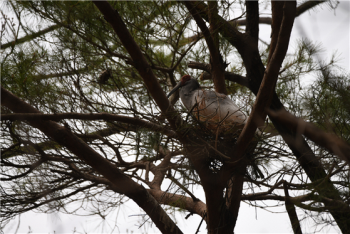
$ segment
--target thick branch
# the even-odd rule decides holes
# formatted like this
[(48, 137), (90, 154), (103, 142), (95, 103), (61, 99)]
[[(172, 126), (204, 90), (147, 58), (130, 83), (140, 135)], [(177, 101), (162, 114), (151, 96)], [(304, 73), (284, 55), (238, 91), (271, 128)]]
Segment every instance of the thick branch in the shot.
[[(213, 39), (215, 47), (216, 52), (215, 56), (211, 55), (211, 61), (210, 59), (211, 69), (211, 73), (213, 77), (215, 91), (226, 94), (227, 96), (227, 93), (224, 76), (225, 69), (227, 65), (224, 62), (220, 52), (219, 29), (221, 26), (219, 22), (218, 15), (218, 3), (215, 1), (209, 1), (208, 4), (208, 10), (209, 22), (210, 28), (209, 28), (211, 36)], [(202, 19), (201, 16), (200, 19)]]
[(328, 2), (325, 0), (321, 1), (317, 1), (311, 0), (306, 2), (305, 2), (301, 4), (301, 5), (297, 7), (296, 13), (296, 17), (311, 9), (316, 6), (322, 3)]
[(188, 210), (189, 212), (197, 214), (202, 217), (203, 217), (206, 211), (206, 204), (199, 200), (194, 200), (190, 197), (185, 196), (166, 192), (164, 192), (160, 190), (152, 189), (148, 189), (149, 193), (161, 204), (177, 207)]
[(283, 10), (284, 2), (282, 1), (273, 1), (271, 4), (272, 11), (272, 15), (271, 34), (271, 38), (270, 49), (268, 59), (268, 64), (271, 59), (275, 50), (277, 43), (281, 27), (283, 16)]
[[(278, 75), (279, 70), (287, 50), (291, 31), (294, 20), (296, 2), (285, 2), (286, 8), (284, 12), (283, 28), (279, 36), (278, 47), (274, 53), (273, 59), (269, 63), (264, 77), (255, 102), (252, 113), (250, 115), (247, 122), (244, 127), (241, 134), (238, 139), (234, 148), (232, 157), (234, 161), (238, 161), (238, 164), (234, 167), (225, 167), (226, 178), (231, 176), (232, 173), (234, 173), (232, 180), (238, 191), (232, 194), (230, 201), (230, 210), (236, 217), (238, 214), (239, 206), (241, 198), (241, 193), (243, 185), (244, 170), (242, 168), (246, 167), (244, 160), (240, 160), (244, 154), (253, 137), (258, 126), (262, 126), (264, 124), (264, 120), (266, 116), (265, 108), (269, 107), (271, 101)], [(237, 167), (241, 169), (237, 171)]]
[(268, 112), (270, 116), (272, 116), (282, 123), (292, 127), (298, 134), (302, 134), (304, 135), (317, 144), (328, 149), (332, 153), (338, 155), (341, 159), (345, 161), (350, 165), (350, 146), (336, 135), (327, 133), (319, 129), (311, 123), (308, 123), (301, 119), (296, 117), (284, 110), (277, 111), (273, 111), (269, 110)]
[(244, 180), (245, 168), (245, 164), (238, 169), (229, 181), (227, 191), (227, 196), (226, 201), (227, 207), (231, 213), (233, 217), (233, 226), (235, 227), (239, 213), (240, 204), (242, 199), (243, 184)]
[[(85, 162), (110, 181), (116, 191), (129, 197), (133, 200), (147, 213), (162, 232), (182, 233), (161, 207), (155, 199), (146, 191), (144, 187), (135, 182), (123, 173), (114, 165), (91, 148), (84, 142), (72, 133), (71, 131), (55, 122), (51, 121), (40, 121), (30, 120), (29, 124), (37, 128), (60, 144), (64, 145), (69, 150)], [(5, 89), (1, 87), (1, 104), (14, 112), (25, 113), (40, 113), (39, 111), (23, 101)]]
[(193, 194), (193, 193), (188, 190), (188, 188), (187, 188), (182, 184), (175, 178), (169, 173), (168, 172), (167, 178), (168, 178), (174, 183), (178, 186), (190, 196), (193, 200), (194, 201), (200, 200)]
[[(198, 62), (191, 61), (188, 63), (188, 67), (190, 68), (199, 69), (205, 71), (205, 72), (201, 74), (200, 79), (201, 80), (208, 80), (212, 79), (212, 75), (210, 73), (210, 66), (211, 65)], [(237, 83), (245, 87), (249, 88), (249, 82), (247, 78), (243, 76), (230, 72), (225, 71), (224, 75), (225, 79), (226, 80)]]
[[(243, 26), (247, 25), (247, 19), (241, 19), (237, 20), (236, 19), (228, 21), (232, 26)], [(258, 19), (258, 23), (261, 24), (267, 24), (271, 25), (272, 22), (272, 18), (270, 17), (259, 17)]]
[(278, 76), (279, 70), (281, 66), (287, 51), (291, 32), (294, 21), (296, 2), (288, 2), (288, 1), (284, 3), (283, 12), (283, 18), (282, 23), (280, 27), (281, 29), (278, 36), (278, 40), (276, 49), (274, 51), (270, 51), (270, 54), (273, 53), (271, 61), (269, 62), (254, 105), (252, 112), (249, 117), (247, 122), (243, 129), (241, 134), (237, 141), (235, 148), (236, 157), (240, 158), (243, 154), (251, 140), (258, 126), (262, 126), (266, 117), (266, 113), (265, 109), (270, 106), (271, 102)]
[[(214, 87), (217, 92), (227, 94), (227, 92), (224, 80), (224, 72), (225, 66), (222, 59), (219, 49), (218, 42), (218, 38), (216, 38), (217, 31), (220, 25), (219, 24), (217, 13), (217, 9), (214, 2), (209, 4), (210, 9), (208, 8), (210, 12), (208, 13), (211, 32), (207, 27), (204, 21), (201, 16), (199, 10), (198, 12), (194, 4), (198, 4), (188, 1), (183, 2), (201, 30), (203, 34), (207, 44), (210, 53), (211, 59), (211, 72), (213, 75)], [(214, 12), (210, 11), (213, 10)]]
[(200, 62), (191, 61), (187, 64), (189, 68), (199, 69), (208, 72), (206, 73), (210, 73), (211, 68), (209, 64), (200, 63)]
[(177, 123), (181, 123), (178, 115), (171, 114), (171, 112), (175, 113), (174, 109), (170, 106), (165, 94), (153, 72), (150, 66), (142, 53), (139, 47), (135, 41), (126, 27), (118, 12), (112, 8), (110, 4), (106, 1), (94, 1), (94, 3), (103, 15), (107, 22), (109, 22), (112, 27), (122, 43), (130, 55), (134, 63), (135, 68), (137, 69), (151, 95), (161, 110), (165, 115), (169, 121), (173, 129), (177, 129)]
[[(228, 22), (226, 22), (221, 16), (219, 22), (225, 26), (220, 28), (220, 32), (224, 38), (228, 40), (230, 44), (236, 47), (242, 58), (247, 71), (247, 77), (249, 81), (249, 89), (255, 94), (257, 94), (265, 71), (265, 68), (261, 60), (258, 50), (252, 50), (249, 44), (249, 37), (247, 38)], [(289, 139), (295, 139), (295, 134), (289, 127), (270, 116), (273, 123), (296, 157), (301, 166), (312, 181), (315, 181), (326, 178), (326, 174), (322, 166), (305, 140), (302, 138), (300, 144), (294, 145)], [(341, 199), (339, 193), (330, 181), (326, 180), (322, 185), (317, 187), (317, 191), (324, 196), (331, 197), (337, 199)], [(346, 233), (349, 229), (349, 223), (350, 215), (333, 211), (330, 211), (342, 231)], [(271, 109), (275, 110), (284, 109), (283, 105), (276, 94), (274, 94), (272, 102)], [(202, 3), (195, 5), (200, 9), (205, 8), (206, 4)], [(203, 10), (202, 17), (207, 20), (208, 18)]]
[(183, 2), (192, 16), (195, 20), (197, 24), (201, 30), (203, 34), (207, 44), (209, 50), (212, 57), (217, 58), (218, 54), (216, 53), (218, 52), (216, 48), (215, 43), (211, 35), (209, 30), (206, 25), (199, 13), (194, 6), (195, 3), (189, 2), (190, 1), (187, 1)]
[(259, 26), (259, 2), (257, 1), (252, 1), (246, 0), (245, 4), (246, 4), (247, 17), (246, 26), (246, 33), (250, 35), (254, 40), (254, 41), (256, 44), (256, 46), (258, 46)]
[(208, 1), (208, 9), (209, 23), (210, 27), (209, 28), (210, 34), (213, 40), (216, 49), (218, 52), (219, 44), (218, 29), (220, 26), (218, 23), (217, 17), (218, 13), (218, 3), (215, 1)]
[[(249, 87), (249, 83), (247, 78), (238, 74), (237, 74), (230, 72), (225, 71), (225, 80), (231, 81), (241, 85), (245, 87)], [(212, 79), (212, 78), (211, 74), (205, 72), (201, 74), (200, 79), (201, 80), (207, 80)]]
[(167, 153), (161, 163), (157, 166), (156, 166), (152, 163), (150, 168), (154, 175), (154, 178), (150, 185), (151, 188), (159, 189), (160, 190), (162, 182), (163, 182), (166, 172), (168, 169), (172, 155), (171, 152), (167, 152)]

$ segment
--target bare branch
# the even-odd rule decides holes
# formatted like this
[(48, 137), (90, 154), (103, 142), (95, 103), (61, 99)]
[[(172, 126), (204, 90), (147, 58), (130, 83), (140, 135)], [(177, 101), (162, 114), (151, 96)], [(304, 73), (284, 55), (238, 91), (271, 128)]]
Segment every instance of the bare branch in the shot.
[(208, 72), (206, 73), (210, 73), (211, 68), (209, 64), (200, 63), (200, 62), (191, 61), (187, 64), (189, 68), (199, 69)]
[[(241, 134), (237, 141), (235, 148), (236, 150), (236, 157), (240, 158), (243, 154), (251, 140), (258, 126), (263, 126), (266, 115), (265, 109), (270, 106), (271, 102), (278, 76), (278, 73), (287, 51), (291, 32), (294, 21), (295, 14), (296, 2), (290, 2), (286, 1), (288, 2), (284, 2), (283, 13), (283, 18), (278, 36), (278, 40), (277, 45), (275, 50), (271, 50), (269, 54), (273, 53), (272, 58), (268, 64), (264, 77), (262, 82), (254, 105), (253, 110), (249, 117), (247, 122), (243, 129)], [(280, 27), (272, 25), (272, 27)], [(277, 25), (279, 22), (277, 20)]]
[(62, 26), (55, 24), (57, 25), (53, 25), (46, 28), (37, 32), (31, 34), (15, 40), (2, 45), (1, 44), (1, 49), (3, 49), (3, 50), (9, 47), (21, 44), (25, 42), (30, 41), (47, 33), (55, 30), (61, 27)]
[(273, 55), (277, 44), (280, 31), (283, 17), (283, 12), (284, 2), (282, 1), (275, 1), (271, 3), (272, 13), (271, 35), (271, 39), (270, 48), (268, 59), (268, 64)]
[(328, 1), (326, 0), (318, 1), (310, 0), (308, 1), (307, 1), (303, 3), (299, 6), (297, 8), (296, 13), (296, 17), (311, 9), (316, 6), (322, 3), (324, 3)]
[(246, 32), (248, 34), (254, 39), (256, 45), (254, 46), (258, 46), (259, 26), (259, 2), (257, 1), (252, 1), (246, 0), (245, 4), (246, 4), (247, 17)]
[(126, 116), (110, 114), (108, 113), (94, 113), (88, 114), (72, 113), (52, 114), (30, 113), (23, 114), (19, 113), (13, 114), (7, 114), (1, 115), (2, 120), (28, 120), (26, 121), (34, 120), (32, 121), (47, 120), (58, 121), (64, 119), (69, 119), (92, 120), (100, 120), (117, 121), (125, 123), (131, 124), (145, 128), (155, 131), (164, 133), (170, 137), (176, 137), (177, 135), (175, 132), (165, 128), (160, 125), (143, 120)]
[[(308, 1), (304, 3), (297, 7), (295, 17), (299, 16), (305, 12), (322, 3), (328, 2), (326, 1)], [(182, 46), (186, 44), (190, 43), (203, 37), (203, 33), (199, 33), (197, 34), (184, 39), (181, 41)], [(246, 26), (247, 24), (247, 19), (234, 19), (227, 22), (234, 27), (239, 26)], [(270, 17), (259, 17), (258, 19), (258, 23), (261, 24), (266, 24), (271, 25), (272, 23), (272, 18)], [(246, 1), (249, 2), (251, 1)]]
[[(236, 19), (228, 21), (228, 22), (234, 26), (236, 25), (237, 26), (245, 26), (247, 23), (247, 19), (243, 19), (235, 20)], [(272, 18), (270, 17), (259, 17), (258, 22), (260, 24), (267, 24), (271, 25), (272, 21)]]
[(188, 210), (188, 211), (199, 215), (200, 215), (202, 218), (205, 213), (206, 209), (206, 204), (199, 200), (194, 200), (190, 197), (185, 196), (161, 191), (162, 190), (148, 189), (149, 193), (161, 204), (177, 207)]
[[(130, 125), (128, 126), (122, 126), (118, 128), (118, 127), (113, 125), (113, 126), (103, 129), (90, 133), (84, 134), (80, 134), (76, 133), (77, 136), (81, 138), (84, 142), (91, 142), (97, 139), (99, 139), (99, 137), (104, 137), (108, 136), (125, 131), (133, 130), (135, 129), (131, 129)], [(17, 148), (13, 151), (6, 151), (6, 152), (2, 154), (2, 158), (7, 158), (19, 155), (23, 153), (24, 154), (30, 154), (34, 153), (34, 148), (29, 145), (25, 145)], [(53, 141), (47, 141), (45, 142), (39, 143), (37, 144), (42, 150), (57, 149), (61, 147), (62, 146)], [(19, 146), (20, 144), (16, 145)]]
[(167, 178), (168, 178), (183, 190), (192, 198), (194, 202), (200, 200), (196, 197), (195, 196), (192, 192), (191, 192), (183, 185), (177, 181), (177, 179), (173, 177), (170, 173), (168, 173)]
[[(52, 121), (28, 121), (32, 126), (37, 128), (56, 141), (64, 146), (93, 168), (111, 182), (114, 190), (129, 197), (137, 203), (151, 218), (161, 231), (171, 233), (182, 233), (174, 223), (160, 206), (157, 201), (152, 198), (144, 187), (135, 182), (118, 169), (118, 168), (91, 148), (76, 136), (69, 130)], [(1, 88), (1, 104), (15, 112), (26, 113), (40, 113), (39, 111), (23, 101), (2, 87)]]
[(299, 220), (296, 212), (294, 204), (290, 201), (289, 193), (288, 190), (287, 185), (285, 180), (283, 184), (284, 185), (285, 199), (285, 204), (288, 215), (294, 232), (294, 234), (302, 234), (302, 233)]
[[(211, 72), (213, 75), (213, 79), (216, 92), (227, 94), (227, 92), (224, 80), (224, 75), (223, 75), (225, 67), (223, 63), (222, 57), (219, 50), (219, 47), (216, 45), (215, 38), (218, 40), (215, 35), (218, 33), (218, 29), (220, 26), (218, 18), (217, 12), (215, 12), (216, 6), (215, 8), (215, 3), (210, 3), (210, 5), (207, 9), (208, 9), (208, 13), (211, 32), (207, 27), (205, 23), (195, 5), (197, 4), (196, 2), (186, 1), (183, 2), (201, 30), (203, 34), (210, 52), (211, 60)], [(214, 9), (209, 9), (210, 6)]]

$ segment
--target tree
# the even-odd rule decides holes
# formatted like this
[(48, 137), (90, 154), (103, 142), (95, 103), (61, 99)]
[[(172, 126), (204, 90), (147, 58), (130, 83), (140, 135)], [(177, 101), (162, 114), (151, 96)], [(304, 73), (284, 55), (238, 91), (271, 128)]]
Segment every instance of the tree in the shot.
[[(170, 216), (167, 208), (172, 207), (201, 216), (207, 225), (208, 233), (233, 233), (241, 201), (284, 201), (295, 234), (302, 232), (295, 206), (304, 210), (307, 216), (327, 225), (335, 223), (344, 234), (350, 231), (349, 182), (350, 145), (349, 75), (340, 72), (334, 65), (334, 60), (325, 63), (313, 58), (319, 49), (307, 40), (301, 40), (293, 55), (286, 55), (295, 17), (323, 2), (305, 2), (299, 5), (290, 1), (271, 3), (272, 18), (259, 18), (259, 2), (249, 1), (244, 3), (220, 2), (105, 2), (10, 2), (5, 3), (17, 15), (18, 26), (5, 16), (2, 38), (8, 40), (3, 46), (1, 103), (2, 107), (2, 218), (4, 224), (17, 215), (30, 210), (46, 212), (55, 209), (63, 212), (69, 203), (87, 203), (94, 207), (94, 213), (104, 216), (130, 198), (143, 210), (162, 233), (182, 233)], [(240, 97), (240, 105), (249, 115), (247, 123), (240, 134), (212, 134), (186, 110), (182, 108), (177, 96), (168, 100), (164, 93), (176, 85), (176, 78), (185, 74), (200, 75), (203, 84), (212, 85), (215, 90), (231, 97)], [(272, 24), (271, 42), (259, 49), (259, 23)], [(309, 74), (318, 74), (318, 79), (309, 90), (299, 82)], [(239, 18), (228, 20), (234, 3), (244, 8), (244, 14)], [(206, 200), (200, 201), (190, 187), (198, 185), (203, 188)], [(258, 207), (268, 208), (269, 204), (259, 203)], [(171, 185), (164, 190), (165, 181), (170, 181)], [(36, 30), (34, 24), (45, 26)], [(258, 128), (262, 134), (256, 134)]]

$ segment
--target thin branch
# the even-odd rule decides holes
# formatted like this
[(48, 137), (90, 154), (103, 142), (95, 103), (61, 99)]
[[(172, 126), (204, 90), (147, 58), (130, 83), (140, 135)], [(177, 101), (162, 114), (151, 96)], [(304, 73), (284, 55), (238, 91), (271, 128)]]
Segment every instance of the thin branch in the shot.
[(15, 113), (13, 114), (5, 114), (1, 115), (2, 120), (24, 120), (29, 121), (33, 120), (34, 121), (47, 120), (58, 121), (64, 119), (68, 119), (91, 120), (100, 120), (117, 121), (121, 122), (135, 125), (155, 131), (164, 133), (170, 137), (175, 137), (178, 135), (173, 131), (168, 129), (160, 125), (143, 120), (131, 117), (106, 113), (93, 113), (89, 114), (73, 113), (51, 114), (31, 113), (21, 114), (23, 113)]
[[(270, 106), (271, 102), (278, 76), (278, 73), (287, 51), (291, 32), (294, 21), (295, 14), (296, 2), (294, 1), (288, 2), (288, 1), (284, 3), (283, 12), (283, 19), (280, 27), (281, 29), (278, 35), (278, 40), (277, 44), (276, 49), (270, 52), (270, 54), (273, 53), (272, 58), (268, 64), (267, 68), (256, 99), (252, 112), (249, 117), (247, 122), (243, 129), (241, 134), (237, 141), (235, 148), (236, 150), (236, 157), (240, 158), (243, 154), (250, 142), (253, 137), (257, 127), (262, 126), (267, 113), (266, 113), (265, 109)], [(272, 27), (274, 28), (274, 24)]]
[(177, 185), (183, 190), (192, 198), (194, 202), (199, 201), (199, 199), (183, 185), (177, 181), (177, 179), (173, 177), (170, 173), (168, 173), (167, 178), (168, 178)]
[[(119, 127), (113, 125), (109, 127), (104, 129), (103, 129), (90, 133), (84, 134), (80, 134), (76, 133), (75, 135), (76, 135), (81, 138), (84, 142), (91, 142), (97, 139), (99, 139), (99, 135), (100, 136), (104, 137), (119, 133), (123, 131), (134, 130), (136, 129), (131, 129), (130, 124), (129, 126)], [(15, 150), (11, 151), (7, 149), (5, 153), (2, 154), (2, 158), (8, 158), (19, 155), (24, 154), (33, 154), (34, 152), (33, 147), (29, 145), (26, 145), (19, 147), (15, 147)], [(62, 146), (53, 141), (46, 141), (44, 142), (36, 144), (43, 150), (58, 149)], [(21, 145), (17, 144), (17, 146)]]
[[(297, 7), (296, 12), (296, 17), (300, 16), (300, 15), (318, 5), (327, 2), (326, 0), (324, 1), (308, 1), (304, 3)], [(182, 46), (192, 42), (199, 39), (203, 37), (203, 33), (198, 33), (198, 34), (185, 38), (181, 40), (181, 44)], [(234, 27), (239, 26), (246, 26), (247, 24), (247, 19), (234, 19), (227, 22)], [(266, 24), (271, 25), (272, 23), (272, 18), (270, 17), (259, 17), (258, 19), (258, 23), (261, 24)]]
[(285, 206), (291, 223), (294, 233), (295, 234), (302, 234), (300, 223), (294, 205), (290, 200), (289, 194), (286, 182), (285, 180), (283, 184), (284, 185), (285, 199)]
[(1, 44), (1, 49), (3, 49), (3, 50), (9, 47), (21, 44), (25, 42), (30, 41), (47, 33), (55, 30), (61, 27), (60, 25), (53, 25), (39, 31), (23, 37), (7, 43), (2, 45)]

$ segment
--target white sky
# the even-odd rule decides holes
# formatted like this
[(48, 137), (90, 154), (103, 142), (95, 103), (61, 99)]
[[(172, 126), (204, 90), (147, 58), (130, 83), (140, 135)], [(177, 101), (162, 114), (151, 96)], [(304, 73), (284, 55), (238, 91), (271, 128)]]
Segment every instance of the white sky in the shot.
[[(328, 6), (319, 7), (315, 10), (309, 11), (296, 19), (292, 33), (289, 53), (294, 48), (296, 39), (301, 38), (303, 34), (309, 39), (315, 42), (319, 42), (325, 50), (320, 56), (324, 59), (329, 59), (333, 53), (337, 51), (340, 59), (338, 65), (345, 69), (348, 73), (350, 72), (349, 49), (349, 36), (350, 22), (349, 18), (350, 8), (350, 1), (341, 1), (336, 11), (332, 11)], [(116, 213), (110, 216), (105, 223), (104, 228), (98, 225), (101, 219), (100, 217), (78, 217), (71, 215), (66, 215), (58, 213), (54, 214), (37, 214), (33, 212), (28, 212), (21, 215), (20, 224), (17, 233), (28, 233), (30, 225), (32, 233), (74, 233), (74, 229), (79, 233), (98, 233), (102, 232), (109, 233), (117, 220), (118, 228), (112, 233), (147, 233), (160, 233), (156, 228), (146, 229), (138, 229), (140, 222), (140, 217), (136, 216), (129, 217), (129, 215), (144, 213), (132, 202), (128, 202), (119, 212), (118, 217)], [(287, 214), (283, 213), (272, 214), (263, 210), (254, 208), (242, 202), (236, 228), (234, 233), (292, 233), (292, 231)], [(183, 214), (177, 218), (180, 229), (185, 233), (195, 233), (201, 220), (199, 216), (193, 215), (186, 221)], [(269, 41), (270, 35), (270, 26), (266, 25), (260, 25), (260, 37), (266, 41)], [(5, 228), (4, 233), (14, 233), (18, 225), (18, 217)], [(301, 223), (304, 233), (315, 232), (314, 227), (311, 221)], [(339, 233), (338, 229), (329, 228), (316, 233)], [(196, 190), (196, 196), (205, 201), (203, 193)], [(206, 233), (205, 223), (203, 223), (199, 233)], [(284, 206), (279, 210), (284, 212)]]

